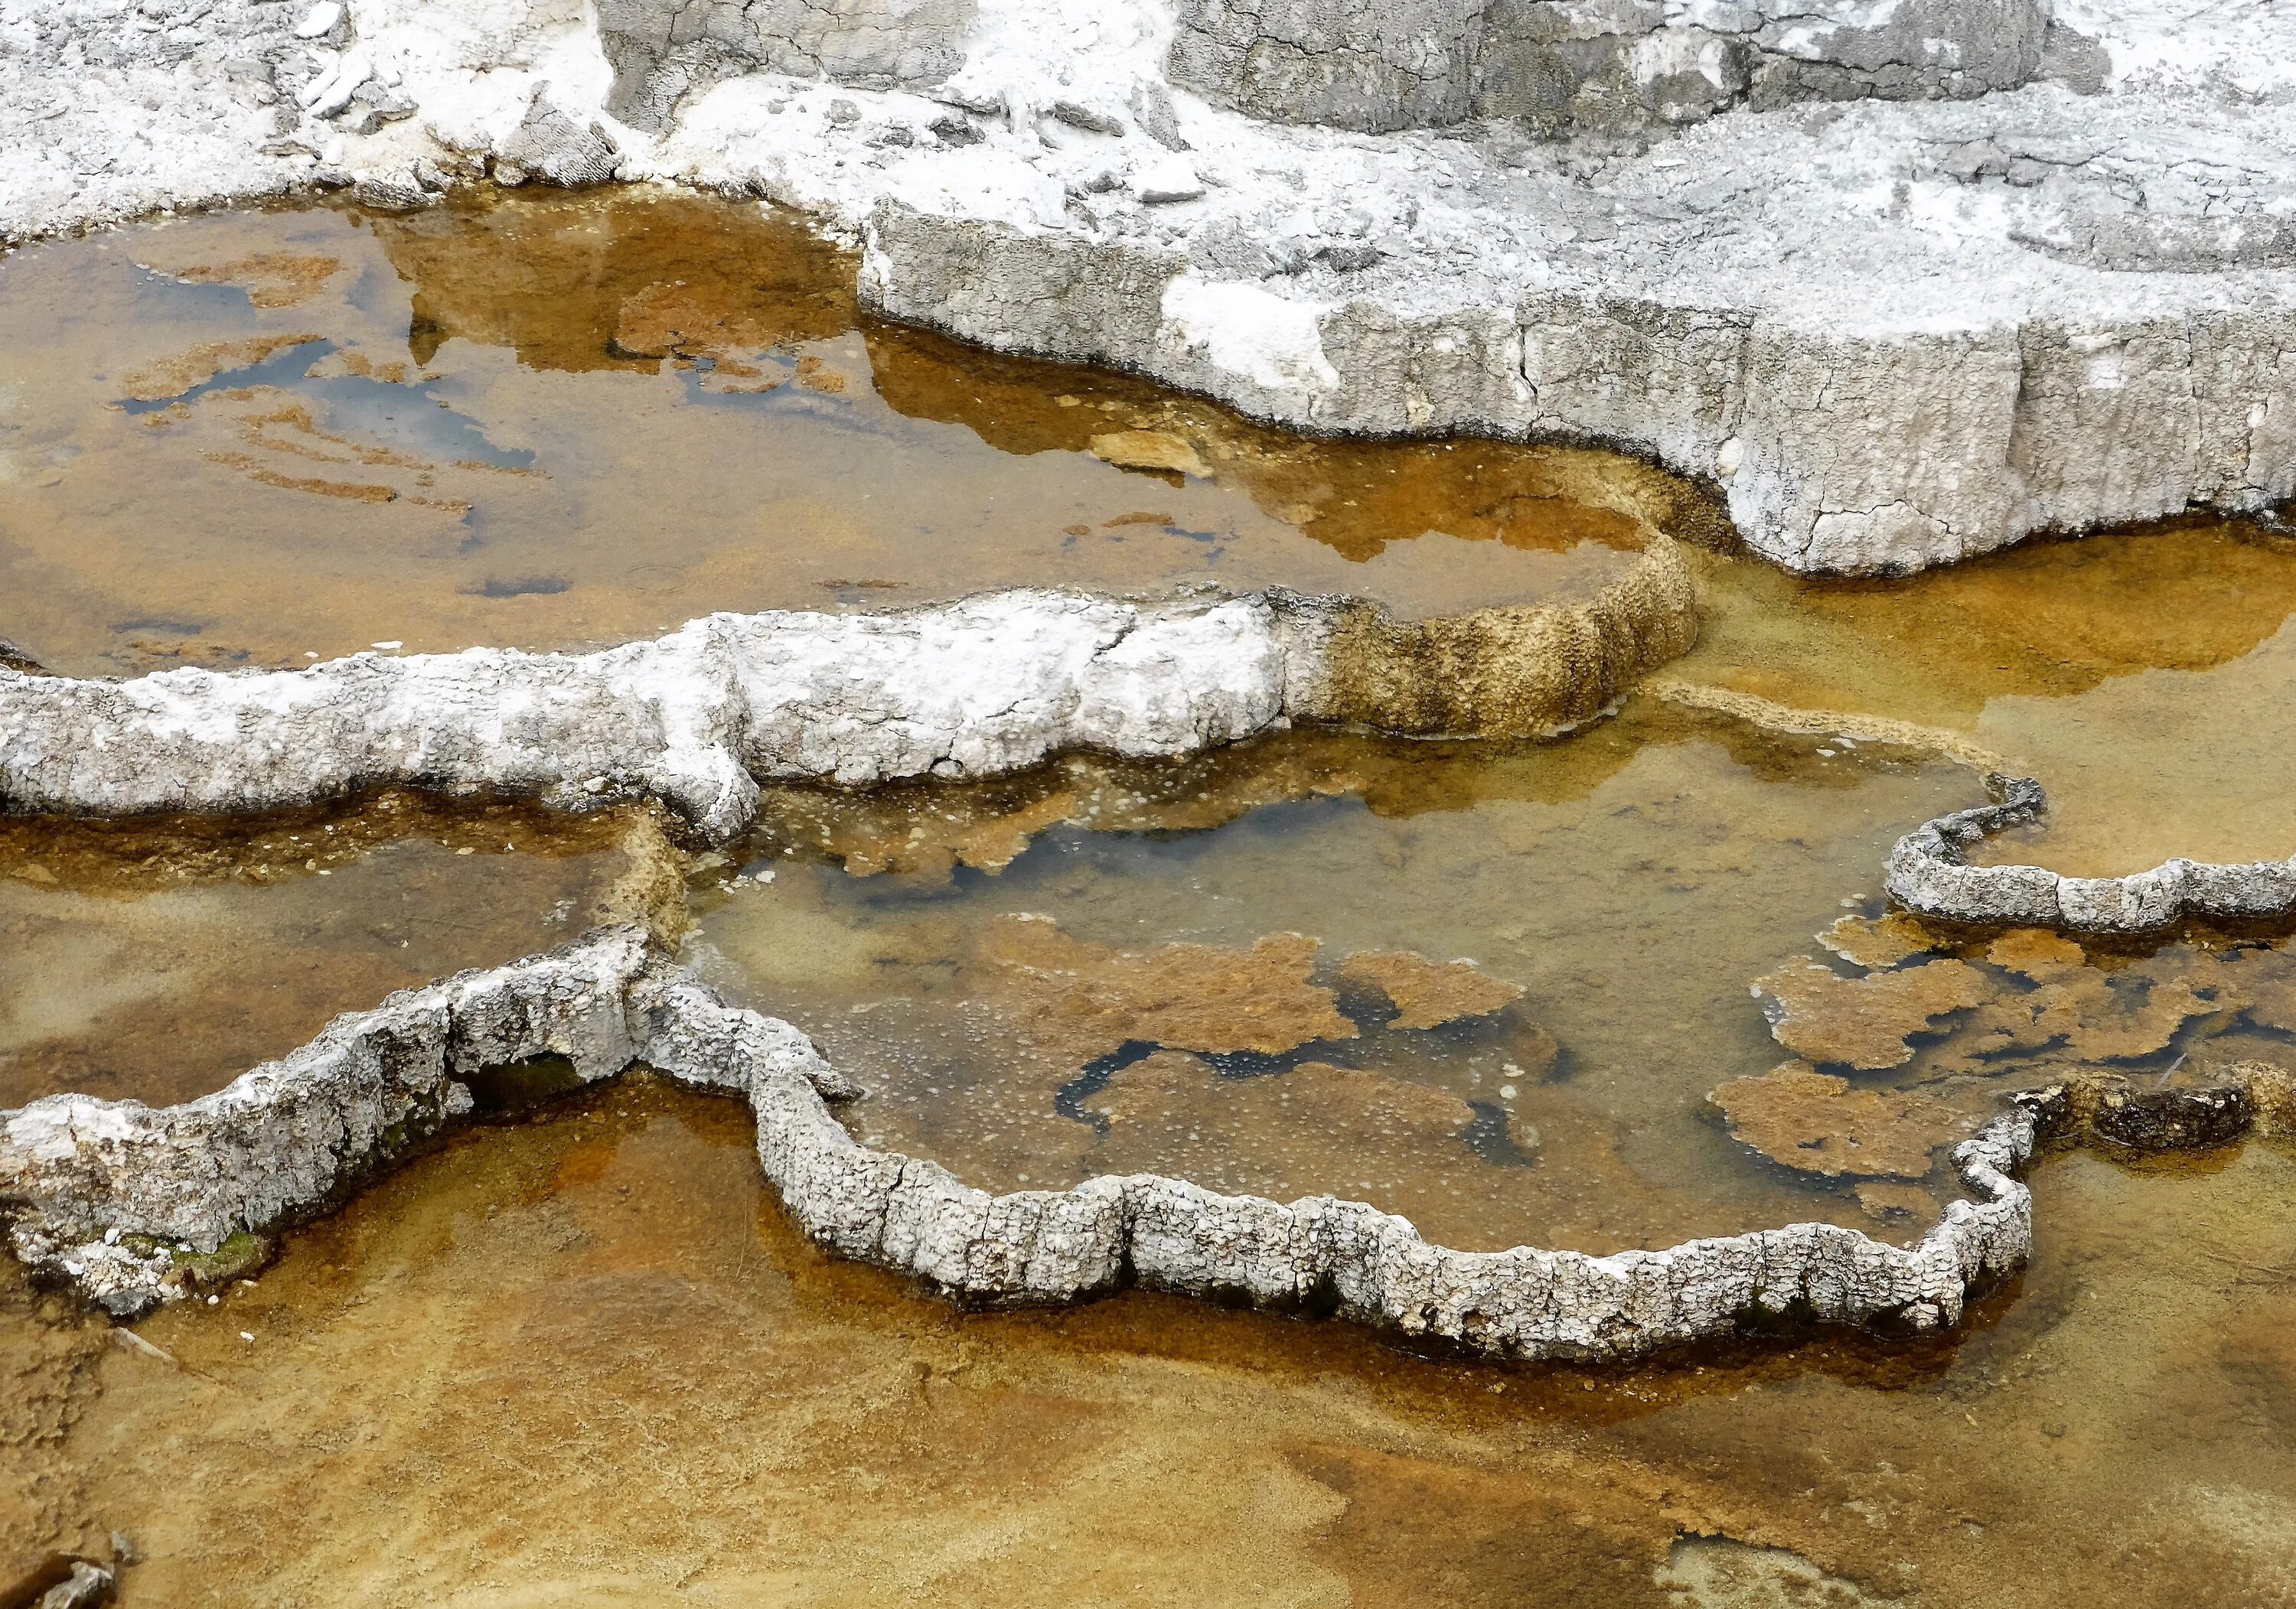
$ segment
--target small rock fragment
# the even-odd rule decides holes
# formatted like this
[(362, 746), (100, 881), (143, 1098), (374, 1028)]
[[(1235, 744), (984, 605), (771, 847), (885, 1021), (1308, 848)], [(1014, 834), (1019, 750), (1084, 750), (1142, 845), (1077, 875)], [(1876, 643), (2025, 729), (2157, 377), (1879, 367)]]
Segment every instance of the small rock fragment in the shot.
[(496, 178), (509, 184), (502, 170), (506, 167), (516, 171), (518, 183), (535, 176), (559, 186), (578, 187), (603, 183), (614, 177), (619, 151), (598, 123), (583, 124), (546, 99), (537, 94), (520, 126), (503, 143), (496, 167)]
[(1142, 203), (1152, 206), (1181, 203), (1202, 198), (1207, 187), (1195, 168), (1184, 159), (1175, 155), (1164, 157), (1144, 167), (1135, 178), (1136, 191)]
[(1091, 437), (1088, 448), (1097, 457), (1119, 468), (1179, 473), (1201, 478), (1211, 473), (1192, 444), (1185, 437), (1171, 432), (1151, 430), (1126, 430)]
[(1098, 111), (1075, 102), (1063, 100), (1055, 102), (1047, 109), (1050, 115), (1065, 125), (1086, 132), (1120, 137), (1125, 132), (1125, 126), (1120, 119), (1108, 113)]

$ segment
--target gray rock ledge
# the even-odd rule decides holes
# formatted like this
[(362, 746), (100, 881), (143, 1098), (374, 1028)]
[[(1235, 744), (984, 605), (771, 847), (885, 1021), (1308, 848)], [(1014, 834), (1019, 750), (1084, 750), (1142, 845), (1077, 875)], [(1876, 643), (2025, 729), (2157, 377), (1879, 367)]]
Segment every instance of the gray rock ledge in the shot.
[(195, 1260), (314, 1213), (472, 1107), (472, 1074), (544, 1055), (564, 1056), (586, 1082), (643, 1063), (684, 1082), (748, 1099), (763, 1169), (805, 1232), (834, 1254), (908, 1273), (947, 1298), (988, 1304), (1066, 1303), (1132, 1285), (1284, 1309), (1317, 1310), (1495, 1357), (1618, 1359), (1734, 1332), (1749, 1321), (1790, 1313), (1835, 1322), (1936, 1327), (1958, 1322), (1972, 1283), (2013, 1270), (2031, 1249), (2031, 1195), (2011, 1173), (2031, 1155), (2037, 1119), (2022, 1108), (2007, 1112), (1953, 1153), (1972, 1200), (1955, 1200), (1915, 1246), (1892, 1246), (1846, 1227), (1806, 1223), (1605, 1256), (1529, 1248), (1472, 1254), (1428, 1244), (1405, 1218), (1324, 1195), (1283, 1205), (1152, 1174), (1095, 1178), (1067, 1190), (988, 1195), (931, 1162), (869, 1148), (852, 1139), (827, 1102), (857, 1092), (792, 1025), (727, 1005), (691, 975), (651, 952), (642, 929), (623, 927), (495, 970), (466, 973), (336, 1019), (312, 1042), (203, 1098), (168, 1108), (61, 1094), (0, 1115), (0, 1195), (14, 1253), (123, 1315), (187, 1292)]
[(995, 347), (1127, 366), (1306, 429), (1574, 438), (1620, 445), (1719, 486), (1750, 547), (1797, 571), (1896, 573), (1968, 558), (2044, 530), (2079, 531), (2202, 508), (2256, 512), (2296, 493), (2296, 5), (2180, 0), (1028, 0), (563, 5), (354, 0), (323, 39), (293, 37), (292, 8), (256, 0), (144, 0), (133, 18), (38, 0), (0, 12), (0, 247), (153, 211), (348, 185), (373, 205), (420, 207), (457, 184), (665, 180), (774, 200), (865, 246), (862, 289), (878, 307)]
[(1921, 916), (1984, 926), (2047, 927), (2069, 935), (2134, 935), (2155, 931), (2191, 919), (2239, 921), (2277, 919), (2296, 913), (2296, 860), (2226, 865), (2175, 858), (2148, 870), (2118, 878), (2071, 878), (2034, 865), (1970, 866), (1964, 852), (1991, 833), (2038, 819), (2047, 809), (2043, 788), (2037, 780), (1988, 775), (1985, 780), (1995, 803), (1933, 819), (1898, 839), (1888, 859), (1884, 887), (1897, 903)]
[(188, 667), (120, 682), (24, 674), (0, 666), (0, 807), (42, 813), (242, 813), (306, 803), (382, 783), (535, 795), (568, 808), (641, 795), (662, 799), (712, 842), (735, 837), (753, 817), (758, 780), (812, 779), (861, 785), (896, 777), (993, 775), (1081, 747), (1139, 757), (1189, 754), (1298, 719), (1345, 721), (1422, 735), (1535, 735), (1578, 723), (1615, 704), (1643, 670), (1686, 650), (1696, 633), (1692, 579), (1675, 543), (1656, 535), (1616, 580), (1589, 600), (1398, 622), (1368, 603), (1279, 592), (1142, 604), (1023, 589), (894, 614), (712, 614), (661, 638), (581, 655), (477, 649), (449, 655), (358, 656), (300, 670), (219, 673)]

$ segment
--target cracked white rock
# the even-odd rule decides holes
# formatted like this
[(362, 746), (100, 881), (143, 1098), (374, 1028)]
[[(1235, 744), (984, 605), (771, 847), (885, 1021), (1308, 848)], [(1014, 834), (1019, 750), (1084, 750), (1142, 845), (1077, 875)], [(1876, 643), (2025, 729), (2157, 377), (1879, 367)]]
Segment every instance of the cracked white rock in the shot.
[(188, 1292), (184, 1260), (307, 1216), (472, 1107), (471, 1074), (545, 1054), (566, 1057), (585, 1082), (639, 1064), (750, 1102), (763, 1170), (803, 1230), (835, 1254), (903, 1270), (955, 1300), (996, 1303), (1071, 1302), (1132, 1284), (1286, 1308), (1330, 1308), (1359, 1320), (1496, 1356), (1619, 1358), (1732, 1332), (1745, 1319), (1792, 1311), (1838, 1323), (1894, 1321), (1923, 1329), (1958, 1321), (1971, 1284), (2011, 1271), (2030, 1251), (2031, 1196), (2009, 1172), (2030, 1155), (2035, 1118), (2013, 1109), (1954, 1153), (1965, 1184), (1982, 1199), (1959, 1200), (1910, 1248), (1831, 1225), (1801, 1224), (1601, 1257), (1564, 1251), (1460, 1252), (1427, 1243), (1404, 1218), (1324, 1195), (1284, 1205), (1152, 1174), (1095, 1178), (1070, 1189), (993, 1195), (964, 1185), (936, 1163), (871, 1149), (854, 1139), (825, 1103), (857, 1092), (791, 1025), (727, 1006), (694, 977), (649, 953), (642, 930), (620, 927), (545, 955), (394, 995), (375, 1010), (339, 1017), (312, 1043), (207, 1097), (170, 1108), (57, 1095), (0, 1116), (0, 1186), (14, 1252), (123, 1313)]
[[(2202, 507), (2255, 511), (2296, 494), (2296, 9), (2167, 0), (1991, 0), (1664, 4), (1556, 0), (916, 0), (734, 7), (626, 0), (591, 8), (384, 0), (361, 4), (356, 51), (392, 89), (389, 110), (342, 101), (360, 62), (315, 68), (286, 8), (244, 0), (152, 0), (160, 32), (94, 30), (61, 5), (0, 8), (0, 234), (13, 241), (168, 205), (268, 194), (316, 182), (317, 146), (281, 136), (274, 103), (302, 94), (345, 117), (325, 153), (353, 178), (404, 174), (414, 161), (491, 156), (505, 180), (665, 177), (775, 198), (865, 243), (862, 289), (877, 307), (994, 347), (1131, 367), (1279, 421), (1338, 432), (1467, 431), (1612, 442), (1719, 483), (1751, 547), (1797, 570), (1904, 571), (1989, 551), (2041, 529), (2078, 530)], [(1185, 147), (1203, 192), (1094, 184), (1103, 174), (1148, 175)], [(1215, 333), (1168, 306), (1174, 287), (1224, 321)]]
[(1885, 888), (1897, 903), (1922, 916), (1981, 925), (2047, 927), (2069, 935), (2134, 935), (2157, 931), (2185, 919), (2249, 920), (2284, 917), (2296, 911), (2296, 860), (2217, 865), (2177, 857), (2144, 872), (2116, 878), (2071, 878), (2032, 865), (1970, 866), (1964, 851), (1989, 834), (2039, 818), (2046, 807), (2046, 795), (2035, 780), (1988, 776), (1994, 803), (1934, 819), (1898, 840), (1886, 864)]

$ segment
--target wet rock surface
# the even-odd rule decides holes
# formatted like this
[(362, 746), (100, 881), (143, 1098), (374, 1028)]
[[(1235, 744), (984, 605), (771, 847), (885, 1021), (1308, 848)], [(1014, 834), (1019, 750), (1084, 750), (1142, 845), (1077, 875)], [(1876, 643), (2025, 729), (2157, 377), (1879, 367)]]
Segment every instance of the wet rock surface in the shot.
[[(711, 611), (895, 608), (1025, 584), (1134, 596), (1190, 585), (1356, 595), (1409, 621), (1495, 606), (1582, 605), (1640, 576), (1652, 534), (1704, 532), (1718, 517), (1698, 490), (1643, 463), (1593, 450), (1488, 444), (1303, 441), (1138, 380), (985, 355), (869, 316), (854, 303), (851, 258), (783, 212), (654, 189), (572, 193), (525, 188), (401, 216), (350, 205), (181, 218), (109, 238), (39, 244), (9, 259), (0, 326), (1, 461), (12, 490), (0, 518), (0, 557), (26, 584), (9, 626), (29, 657), (71, 675), (301, 666), (392, 641), (415, 651), (585, 649), (647, 637)], [(1185, 454), (1183, 471), (1117, 468), (1092, 447), (1110, 435), (1146, 437)], [(1623, 622), (1659, 652), (1661, 603), (1680, 633), (1686, 598), (1678, 581)]]
[(1778, 564), (1812, 572), (1895, 573), (1966, 558), (2023, 538), (2206, 508), (2253, 512), (2296, 491), (2284, 391), (2289, 335), (2285, 20), (2276, 8), (2114, 2), (2062, 20), (2034, 4), (1661, 7), (1402, 0), (1357, 12), (1306, 3), (1029, 10), (1005, 3), (732, 11), (635, 3), (581, 16), (519, 4), (475, 21), (430, 0), (374, 0), (303, 39), (279, 7), (201, 0), (92, 43), (67, 16), (12, 20), (0, 106), (28, 154), (0, 194), (0, 228), (22, 240), (171, 205), (344, 185), (375, 210), (421, 218), (467, 185), (668, 178), (799, 204), (865, 246), (864, 293), (896, 315), (1002, 348), (1143, 370), (1285, 422), (1357, 432), (1466, 430), (1611, 441), (1719, 485), (1748, 543)]

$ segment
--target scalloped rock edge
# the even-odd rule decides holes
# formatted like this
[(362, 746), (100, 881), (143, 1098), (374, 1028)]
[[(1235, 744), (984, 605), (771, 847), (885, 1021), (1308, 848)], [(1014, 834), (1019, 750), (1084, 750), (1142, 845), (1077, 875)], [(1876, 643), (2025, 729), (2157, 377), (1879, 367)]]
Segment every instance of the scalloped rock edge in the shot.
[(1629, 4), (1564, 0), (929, 0), (803, 5), (366, 0), (332, 9), (243, 0), (142, 0), (129, 18), (53, 2), (0, 5), (1, 247), (149, 211), (349, 185), (364, 207), (414, 209), (462, 184), (665, 180), (771, 198), (865, 245), (862, 291), (878, 307), (1002, 349), (1117, 363), (1314, 430), (1581, 438), (1634, 450), (1719, 486), (1749, 546), (1796, 571), (1891, 573), (1962, 559), (2044, 530), (2080, 531), (2199, 508), (2256, 513), (2296, 495), (2296, 199), (2291, 186), (2296, 7), (2161, 0)]
[(217, 673), (185, 667), (120, 682), (0, 672), (0, 804), (18, 811), (90, 814), (245, 812), (297, 804), (386, 783), (534, 794), (564, 808), (644, 795), (661, 799), (712, 842), (732, 838), (753, 818), (759, 778), (865, 784), (897, 777), (994, 775), (1084, 747), (1135, 757), (1189, 754), (1300, 719), (1348, 721), (1417, 735), (1541, 735), (1595, 717), (1622, 697), (1640, 672), (1686, 650), (1696, 633), (1693, 581), (1677, 543), (1656, 535), (1622, 576), (1588, 600), (1401, 622), (1358, 600), (1276, 592), (1142, 605), (1046, 591), (1005, 591), (898, 614), (712, 614), (665, 636), (584, 655), (477, 649), (450, 655), (357, 656), (299, 671)]
[(1406, 1219), (1327, 1196), (1280, 1204), (1150, 1174), (1095, 1178), (1066, 1190), (988, 1195), (929, 1161), (872, 1149), (854, 1140), (827, 1103), (857, 1092), (791, 1025), (730, 1006), (627, 926), (497, 969), (466, 973), (338, 1018), (310, 1043), (206, 1097), (167, 1109), (60, 1094), (0, 1116), (0, 1188), (15, 1254), (125, 1316), (190, 1290), (189, 1260), (319, 1211), (472, 1109), (472, 1074), (547, 1054), (567, 1058), (585, 1082), (644, 1064), (682, 1082), (747, 1099), (763, 1170), (805, 1233), (835, 1254), (894, 1269), (968, 1304), (1070, 1303), (1133, 1285), (1278, 1309), (1324, 1311), (1494, 1357), (1622, 1359), (1791, 1317), (1925, 1330), (1959, 1322), (1971, 1286), (2019, 1267), (2031, 1249), (2031, 1195), (2011, 1173), (2031, 1156), (2038, 1120), (2023, 1108), (2009, 1110), (1953, 1153), (1973, 1201), (1957, 1199), (1913, 1246), (1890, 1246), (1847, 1227), (1806, 1223), (1605, 1256), (1528, 1248), (1473, 1254), (1428, 1244)]
[(1992, 833), (2036, 820), (2046, 811), (2046, 796), (2037, 780), (1989, 775), (1985, 780), (1994, 803), (1932, 819), (1897, 841), (1886, 864), (1885, 888), (1894, 901), (1920, 916), (1982, 926), (2046, 927), (2067, 934), (2117, 935), (2154, 932), (2187, 919), (2243, 921), (2281, 919), (2296, 912), (2296, 860), (2218, 865), (2177, 857), (2146, 871), (2117, 878), (2073, 878), (2032, 865), (1971, 866), (1965, 863), (1965, 851)]

